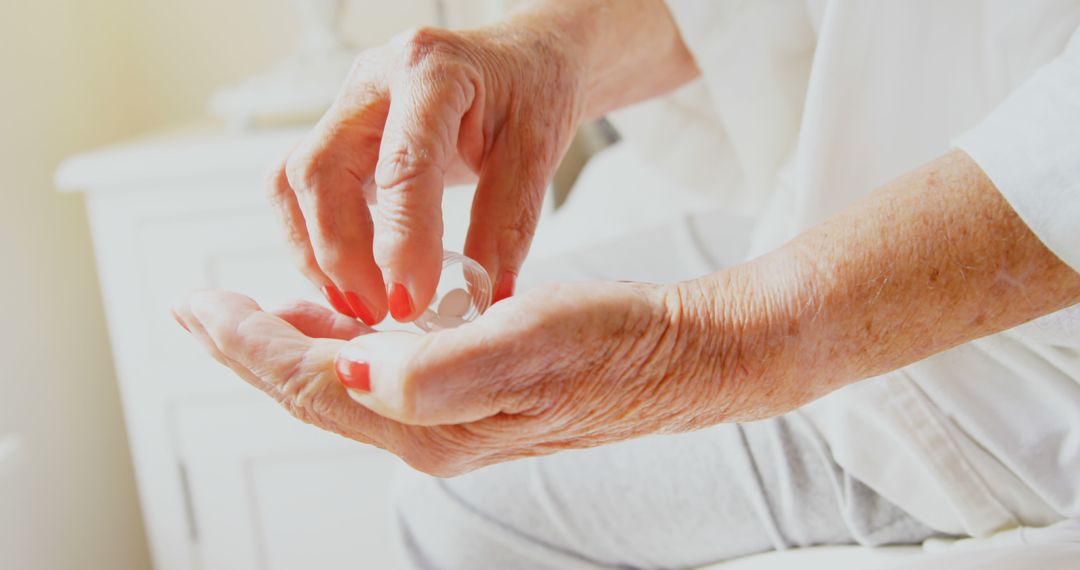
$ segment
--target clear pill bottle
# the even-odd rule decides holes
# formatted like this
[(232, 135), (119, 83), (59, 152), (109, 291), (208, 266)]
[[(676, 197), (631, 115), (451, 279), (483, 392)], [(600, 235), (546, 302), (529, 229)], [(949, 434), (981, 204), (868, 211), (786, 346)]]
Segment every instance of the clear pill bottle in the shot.
[(476, 319), (492, 304), (492, 282), (486, 270), (477, 262), (459, 253), (444, 251), (440, 280), (431, 304), (415, 321), (415, 325), (423, 331), (428, 332), (452, 328)]

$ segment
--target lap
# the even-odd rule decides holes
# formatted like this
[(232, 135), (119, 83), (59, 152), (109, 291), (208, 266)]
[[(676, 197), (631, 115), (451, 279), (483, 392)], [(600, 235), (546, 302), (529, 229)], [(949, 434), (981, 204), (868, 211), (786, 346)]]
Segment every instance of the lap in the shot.
[(417, 568), (533, 568), (692, 567), (769, 550), (819, 544), (853, 544), (918, 543), (933, 532), (849, 476), (834, 463), (824, 443), (801, 417), (791, 415), (747, 424), (731, 424), (687, 434), (651, 437), (593, 449), (572, 451), (497, 465), (458, 478), (442, 480), (412, 473), (400, 479), (397, 497), (405, 546)]

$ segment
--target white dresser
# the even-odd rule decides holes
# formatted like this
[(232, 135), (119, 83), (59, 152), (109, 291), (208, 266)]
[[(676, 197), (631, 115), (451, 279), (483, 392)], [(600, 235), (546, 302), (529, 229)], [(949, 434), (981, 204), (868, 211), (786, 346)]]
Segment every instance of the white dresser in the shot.
[[(401, 463), (389, 454), (318, 430), (294, 419), (212, 359), (171, 319), (169, 307), (195, 288), (224, 288), (246, 293), (268, 308), (299, 297), (323, 302), (293, 266), (263, 188), (264, 173), (304, 134), (296, 129), (231, 135), (210, 130), (176, 134), (77, 157), (62, 165), (56, 181), (63, 190), (84, 192), (144, 517), (158, 570), (192, 570), (398, 568), (400, 557), (394, 546), (389, 489), (393, 470)], [(447, 237), (450, 245), (462, 241), (470, 194), (466, 191), (447, 191)]]

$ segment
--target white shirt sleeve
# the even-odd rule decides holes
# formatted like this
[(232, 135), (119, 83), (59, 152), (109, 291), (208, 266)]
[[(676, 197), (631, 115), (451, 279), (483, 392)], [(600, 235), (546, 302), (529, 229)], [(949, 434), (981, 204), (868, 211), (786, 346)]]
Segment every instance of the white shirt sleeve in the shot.
[(687, 47), (697, 57), (701, 57), (701, 51), (726, 33), (731, 25), (739, 7), (740, 2), (729, 0), (719, 0), (704, 2), (697, 0), (666, 0), (667, 5)]
[(1080, 271), (1080, 31), (1078, 30), (1060, 56), (1044, 65), (979, 124), (954, 141), (955, 146), (969, 154), (990, 178), (1021, 218), (1051, 251), (1075, 270)]

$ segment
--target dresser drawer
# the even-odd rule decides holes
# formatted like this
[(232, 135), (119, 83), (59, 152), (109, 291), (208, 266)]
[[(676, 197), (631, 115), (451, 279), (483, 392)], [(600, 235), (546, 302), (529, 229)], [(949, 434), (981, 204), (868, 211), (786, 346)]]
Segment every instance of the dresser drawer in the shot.
[(317, 568), (326, 570), (364, 568), (390, 569), (403, 567), (393, 534), (395, 529), (390, 491), (394, 470), (404, 467), (399, 460), (387, 452), (333, 435), (295, 420), (270, 401), (188, 401), (175, 407), (175, 418), (192, 525), (191, 531), (202, 569), (235, 570)]

